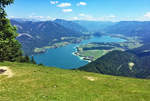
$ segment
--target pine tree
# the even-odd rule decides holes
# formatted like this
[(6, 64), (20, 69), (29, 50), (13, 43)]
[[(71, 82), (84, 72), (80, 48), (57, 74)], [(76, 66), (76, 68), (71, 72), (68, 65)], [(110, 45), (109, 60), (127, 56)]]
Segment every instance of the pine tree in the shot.
[(0, 0), (0, 61), (12, 61), (12, 62), (17, 60), (17, 57), (18, 59), (21, 55), (22, 57), (22, 52), (20, 48), (21, 48), (21, 47), (20, 43), (16, 40), (17, 35), (18, 35), (16, 32), (16, 27), (12, 26), (10, 23), (9, 19), (6, 18), (7, 14), (6, 15), (5, 8), (6, 6), (11, 4), (11, 2), (12, 4), (14, 0)]
[(25, 62), (30, 63), (30, 57), (27, 55), (25, 55)]

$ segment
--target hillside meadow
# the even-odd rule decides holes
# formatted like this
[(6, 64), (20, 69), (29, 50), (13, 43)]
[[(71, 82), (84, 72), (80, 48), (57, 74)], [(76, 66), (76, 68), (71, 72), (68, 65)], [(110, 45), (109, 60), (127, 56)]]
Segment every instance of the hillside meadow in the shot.
[(3, 62), (4, 63), (0, 63), (0, 69), (4, 68), (4, 66), (7, 70), (5, 75), (0, 74), (0, 101), (149, 101), (150, 97), (150, 80), (142, 79), (131, 78), (115, 76), (104, 75), (73, 70), (67, 70), (51, 67), (47, 67), (30, 64), (23, 63), (19, 63)]

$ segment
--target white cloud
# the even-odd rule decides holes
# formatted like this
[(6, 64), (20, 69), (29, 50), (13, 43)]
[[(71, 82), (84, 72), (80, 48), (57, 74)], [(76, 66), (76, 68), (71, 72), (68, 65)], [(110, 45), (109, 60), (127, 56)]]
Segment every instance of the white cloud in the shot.
[(81, 20), (77, 17), (70, 17), (72, 18), (68, 18), (67, 20)]
[(78, 17), (74, 17), (71, 19), (75, 20), (78, 20)]
[(148, 12), (143, 16), (149, 18), (150, 18), (150, 12)]
[(114, 15), (110, 15), (107, 17), (112, 18), (116, 18), (116, 16)]
[(63, 12), (72, 12), (72, 9), (62, 9)]
[(116, 22), (117, 20), (117, 16), (116, 16), (112, 14), (111, 15), (105, 16), (104, 16), (97, 18), (96, 19), (100, 21), (111, 21)]
[(77, 6), (86, 6), (88, 4), (85, 2), (81, 2), (77, 3)]
[(43, 19), (45, 17), (41, 16), (35, 16), (32, 15), (28, 17), (30, 18), (34, 18)]
[(85, 20), (98, 21), (116, 21), (117, 16), (113, 15), (113, 14), (105, 16), (98, 17), (94, 17), (88, 14), (81, 13), (78, 15), (80, 20)]
[(93, 16), (82, 13), (80, 13), (79, 16), (80, 16), (80, 20), (96, 20)]
[(138, 21), (150, 21), (150, 12), (148, 12), (143, 15), (144, 16), (138, 17), (132, 17), (132, 20), (130, 17), (131, 20)]
[(27, 18), (28, 19), (33, 19), (43, 21), (52, 20), (56, 19), (49, 16), (38, 16), (32, 15)]
[(58, 5), (56, 6), (58, 7), (70, 7), (71, 5), (71, 3), (62, 3)]
[(12, 19), (13, 18), (17, 18), (14, 16), (8, 16), (8, 18)]
[(87, 16), (85, 14), (81, 13), (80, 12), (79, 16)]
[(52, 5), (59, 3), (59, 1), (50, 1), (50, 4), (54, 4)]
[(80, 13), (79, 16), (89, 18), (94, 18), (90, 15), (84, 14), (85, 13)]

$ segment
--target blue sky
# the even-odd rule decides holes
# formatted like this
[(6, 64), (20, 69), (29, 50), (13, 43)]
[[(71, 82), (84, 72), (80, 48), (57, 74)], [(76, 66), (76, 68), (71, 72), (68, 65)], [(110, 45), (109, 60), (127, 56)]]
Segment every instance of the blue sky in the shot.
[(48, 20), (52, 20), (57, 18), (61, 19), (76, 20), (87, 20), (106, 21), (113, 21), (128, 20), (132, 21), (133, 20), (146, 21), (150, 21), (150, 0), (15, 0), (14, 4), (13, 4), (6, 8), (8, 15), (9, 18), (27, 18), (31, 19)]

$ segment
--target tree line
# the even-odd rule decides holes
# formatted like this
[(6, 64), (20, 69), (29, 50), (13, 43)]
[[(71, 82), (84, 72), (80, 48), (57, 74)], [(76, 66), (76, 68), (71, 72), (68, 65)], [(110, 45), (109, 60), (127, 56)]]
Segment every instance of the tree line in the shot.
[(11, 25), (10, 21), (7, 17), (7, 14), (5, 10), (6, 6), (10, 5), (10, 4), (14, 3), (14, 0), (0, 0), (0, 62), (5, 61), (9, 61), (13, 62), (17, 61), (18, 62), (22, 62), (35, 63), (33, 56), (32, 56), (31, 60), (28, 55), (23, 55), (23, 51), (21, 49), (21, 45), (16, 38), (18, 36), (17, 29), (16, 27)]

